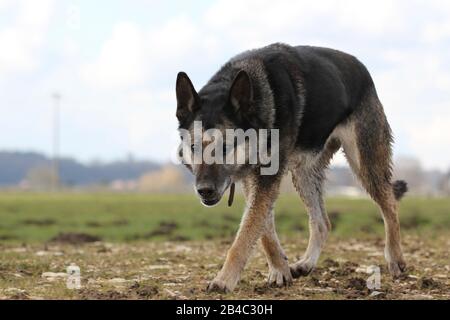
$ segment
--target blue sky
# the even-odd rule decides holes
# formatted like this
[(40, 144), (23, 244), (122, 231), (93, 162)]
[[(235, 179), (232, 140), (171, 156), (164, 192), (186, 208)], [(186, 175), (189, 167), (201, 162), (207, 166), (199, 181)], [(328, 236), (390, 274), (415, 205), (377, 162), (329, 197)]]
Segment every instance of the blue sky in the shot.
[(45, 0), (0, 0), (0, 108), (2, 115), (0, 122), (3, 133), (0, 137), (0, 149), (51, 152), (52, 92), (59, 91), (62, 95), (62, 122), (61, 153), (87, 161), (95, 159), (108, 160), (122, 158), (130, 152), (140, 158), (167, 161), (177, 141), (175, 111), (174, 81), (178, 70), (187, 71), (198, 90), (227, 59), (241, 51), (279, 41), (294, 44), (307, 44), (331, 47), (352, 53), (365, 63), (371, 71), (396, 137), (395, 155), (418, 157), (426, 168), (450, 169), (450, 6), (450, 2), (438, 0), (322, 1), (291, 0), (267, 1), (170, 1), (148, 0), (125, 1)]

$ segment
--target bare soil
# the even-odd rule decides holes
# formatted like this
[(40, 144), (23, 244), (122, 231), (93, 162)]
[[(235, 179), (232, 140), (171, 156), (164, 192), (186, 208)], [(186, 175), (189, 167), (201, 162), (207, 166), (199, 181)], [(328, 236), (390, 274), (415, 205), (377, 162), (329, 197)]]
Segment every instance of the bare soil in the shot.
[[(450, 239), (444, 236), (435, 238), (412, 236), (404, 237), (405, 260), (409, 263), (407, 273), (399, 279), (392, 279), (386, 269), (383, 254), (383, 240), (378, 238), (343, 240), (336, 238), (330, 239), (318, 266), (310, 276), (299, 279), (289, 288), (274, 288), (266, 285), (267, 267), (262, 250), (258, 247), (249, 263), (235, 292), (228, 294), (210, 294), (205, 291), (207, 284), (219, 270), (231, 240), (191, 242), (155, 242), (147, 241), (117, 244), (85, 241), (84, 237), (61, 235), (57, 241), (44, 245), (28, 245), (22, 246), (6, 245), (0, 246), (0, 299), (203, 299), (385, 299), (450, 299), (450, 262), (449, 255)], [(300, 257), (308, 242), (303, 238), (289, 238), (282, 241), (291, 262)], [(66, 287), (65, 269), (73, 263), (81, 268), (81, 290), (71, 290)], [(370, 275), (366, 273), (368, 266), (379, 266), (381, 270), (381, 289), (369, 290), (366, 282)], [(170, 232), (176, 225), (159, 225), (161, 231)]]

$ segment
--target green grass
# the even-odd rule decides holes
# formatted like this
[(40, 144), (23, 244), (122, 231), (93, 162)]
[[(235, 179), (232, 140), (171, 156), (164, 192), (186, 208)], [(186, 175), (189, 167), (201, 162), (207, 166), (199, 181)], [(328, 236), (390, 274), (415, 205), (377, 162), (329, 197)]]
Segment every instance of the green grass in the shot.
[[(171, 240), (175, 239), (196, 240), (222, 238), (229, 238), (236, 232), (244, 206), (243, 198), (237, 197), (234, 207), (228, 208), (225, 201), (215, 208), (204, 208), (193, 195), (154, 195), (132, 194), (85, 194), (67, 193), (54, 195), (48, 194), (32, 194), (2, 193), (0, 197), (0, 242), (15, 242), (34, 243), (48, 241), (59, 233), (80, 232), (98, 236), (103, 240), (115, 242), (139, 240)], [(370, 200), (360, 200), (333, 198), (325, 202), (333, 224), (333, 234), (342, 237), (373, 235), (383, 235), (383, 224), (377, 208)], [(436, 233), (448, 233), (450, 229), (450, 199), (433, 199), (407, 198), (402, 202), (400, 214), (404, 232), (432, 235)], [(308, 221), (305, 209), (296, 195), (284, 195), (277, 201), (276, 212), (277, 229), (284, 237), (307, 231)]]

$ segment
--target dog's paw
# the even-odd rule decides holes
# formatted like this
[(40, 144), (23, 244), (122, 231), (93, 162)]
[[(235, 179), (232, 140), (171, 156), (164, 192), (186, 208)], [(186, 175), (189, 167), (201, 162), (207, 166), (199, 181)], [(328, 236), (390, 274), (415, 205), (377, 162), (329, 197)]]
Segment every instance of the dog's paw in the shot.
[(290, 266), (290, 270), (293, 278), (298, 278), (304, 276), (308, 276), (313, 271), (315, 267), (315, 263), (312, 262), (307, 259), (304, 259)]
[(291, 271), (288, 265), (286, 263), (286, 266), (282, 268), (277, 268), (271, 267), (269, 273), (268, 280), (268, 284), (271, 286), (283, 287), (286, 286), (286, 287), (292, 285), (293, 281)]
[(210, 293), (229, 293), (233, 291), (234, 287), (234, 286), (231, 285), (222, 280), (220, 280), (216, 278), (208, 284), (207, 288), (207, 292)]
[(395, 262), (389, 262), (388, 265), (389, 271), (392, 276), (392, 277), (397, 278), (401, 276), (406, 270), (406, 263), (402, 260)]

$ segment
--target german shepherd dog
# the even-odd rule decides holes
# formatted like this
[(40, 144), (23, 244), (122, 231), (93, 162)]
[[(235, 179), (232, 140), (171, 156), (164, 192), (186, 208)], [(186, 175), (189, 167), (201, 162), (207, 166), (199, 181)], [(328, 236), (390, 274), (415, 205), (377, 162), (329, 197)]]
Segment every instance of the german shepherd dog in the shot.
[[(324, 205), (323, 192), (324, 172), (333, 156), (341, 146), (354, 173), (381, 210), (386, 230), (385, 256), (391, 274), (398, 277), (405, 269), (405, 262), (402, 254), (398, 213), (398, 202), (407, 190), (407, 184), (402, 181), (392, 182), (392, 134), (372, 79), (364, 65), (353, 56), (331, 49), (306, 46), (295, 47), (284, 44), (273, 44), (266, 47), (245, 52), (234, 57), (221, 68), (198, 93), (184, 71), (179, 73), (176, 81), (177, 115), (180, 129), (192, 131), (194, 121), (201, 121), (203, 130), (214, 128), (218, 130), (233, 129), (279, 129), (279, 169), (276, 175), (261, 175), (257, 165), (193, 164), (186, 165), (195, 176), (195, 188), (203, 204), (210, 206), (218, 203), (228, 188), (234, 188), (234, 182), (241, 181), (247, 205), (236, 237), (227, 254), (224, 265), (216, 277), (208, 286), (208, 291), (231, 292), (235, 288), (252, 250), (260, 238), (267, 258), (269, 269), (268, 283), (279, 286), (291, 285), (292, 279), (310, 274), (315, 267), (331, 227)], [(274, 204), (279, 194), (280, 181), (287, 172), (292, 172), (294, 184), (309, 213), (309, 243), (305, 253), (299, 261), (290, 265), (275, 231)], [(194, 146), (194, 142), (182, 140), (182, 145)]]

